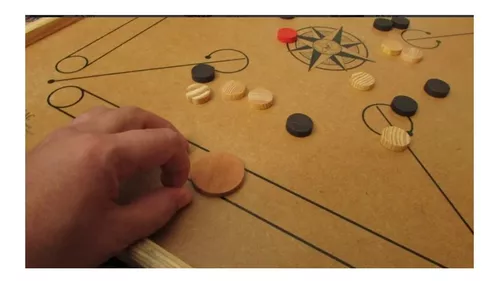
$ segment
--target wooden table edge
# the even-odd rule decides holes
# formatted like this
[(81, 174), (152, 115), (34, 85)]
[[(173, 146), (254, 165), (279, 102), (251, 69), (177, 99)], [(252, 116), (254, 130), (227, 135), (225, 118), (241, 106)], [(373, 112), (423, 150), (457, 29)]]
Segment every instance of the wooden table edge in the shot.
[(120, 256), (116, 257), (129, 265), (141, 267), (146, 268), (190, 268), (192, 267), (179, 258), (154, 242), (150, 239), (144, 239), (127, 248)]
[(25, 48), (39, 41), (40, 40), (49, 36), (70, 25), (75, 23), (85, 18), (86, 17), (43, 17), (27, 24), (25, 28)]

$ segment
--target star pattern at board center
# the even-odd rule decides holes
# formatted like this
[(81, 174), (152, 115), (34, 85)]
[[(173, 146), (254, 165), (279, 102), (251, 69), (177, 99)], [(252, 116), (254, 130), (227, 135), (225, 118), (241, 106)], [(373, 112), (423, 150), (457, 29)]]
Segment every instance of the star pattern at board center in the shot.
[(311, 51), (311, 56), (309, 64), (309, 71), (314, 68), (329, 60), (333, 61), (337, 65), (346, 71), (345, 64), (344, 66), (343, 58), (350, 58), (373, 62), (373, 61), (349, 50), (349, 48), (363, 43), (357, 42), (342, 43), (343, 27), (340, 28), (336, 33), (332, 33), (327, 36), (322, 33), (313, 27), (309, 27), (313, 30), (313, 37), (298, 35), (297, 38), (306, 45), (291, 50), (291, 52), (300, 51)]

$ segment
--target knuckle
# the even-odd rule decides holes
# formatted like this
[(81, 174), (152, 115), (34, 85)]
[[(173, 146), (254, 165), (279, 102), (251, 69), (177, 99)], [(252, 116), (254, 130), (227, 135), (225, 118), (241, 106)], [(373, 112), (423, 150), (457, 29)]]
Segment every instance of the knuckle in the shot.
[(106, 155), (109, 150), (109, 146), (106, 141), (102, 138), (95, 134), (89, 134), (82, 134), (79, 141), (82, 146), (82, 156), (86, 159), (92, 160), (94, 161), (102, 158)]
[(67, 131), (67, 129), (65, 128), (59, 128), (55, 130), (48, 135), (47, 138), (54, 139), (59, 137), (60, 136), (64, 135)]
[(179, 133), (174, 130), (168, 128), (162, 131), (165, 134), (166, 138), (170, 140), (172, 144), (176, 145), (177, 146), (182, 146), (183, 144), (183, 139), (180, 133)]
[(122, 111), (128, 114), (134, 115), (143, 114), (144, 112), (144, 110), (136, 106), (127, 106), (122, 108)]
[(76, 125), (84, 123), (91, 121), (109, 110), (107, 107), (103, 106), (96, 106), (90, 110), (76, 117), (72, 122), (73, 125)]
[(80, 135), (81, 141), (85, 147), (89, 148), (98, 147), (102, 141), (96, 134), (87, 133)]
[(44, 143), (48, 143), (56, 140), (61, 138), (62, 137), (67, 135), (70, 134), (70, 130), (69, 129), (65, 127), (66, 128), (61, 128), (57, 129), (52, 132), (48, 134), (44, 141)]
[(79, 124), (89, 120), (92, 116), (90, 112), (86, 112), (88, 113), (85, 113), (76, 117), (77, 118), (73, 119), (72, 124)]

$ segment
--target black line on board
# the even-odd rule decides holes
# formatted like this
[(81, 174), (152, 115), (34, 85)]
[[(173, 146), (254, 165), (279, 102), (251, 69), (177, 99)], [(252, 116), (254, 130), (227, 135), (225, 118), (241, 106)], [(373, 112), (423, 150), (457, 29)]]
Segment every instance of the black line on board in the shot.
[[(164, 17), (164, 18), (151, 25), (115, 47), (89, 63), (88, 59), (85, 56), (75, 55), (74, 54), (92, 44), (96, 42), (119, 29), (137, 18), (135, 18), (125, 23), (90, 43), (74, 52), (68, 56), (62, 59), (56, 64), (55, 68), (59, 73), (68, 74), (75, 73), (84, 69), (115, 50), (153, 27), (158, 24), (162, 21), (168, 17)], [(248, 67), (250, 59), (246, 54), (239, 50), (228, 48), (223, 49), (218, 49), (212, 52), (205, 56), (206, 59), (210, 59), (213, 54), (224, 51), (232, 51), (241, 54), (245, 58), (239, 58), (222, 60), (210, 62), (200, 62), (203, 63), (213, 63), (226, 62), (240, 60), (246, 60), (246, 64), (239, 69), (231, 71), (224, 71), (215, 69), (216, 72), (228, 74), (240, 72)], [(112, 75), (124, 74), (151, 70), (155, 70), (179, 67), (188, 66), (193, 64), (184, 64), (186, 65), (169, 66), (153, 68), (134, 70), (111, 73), (99, 74), (94, 75), (70, 78), (62, 79), (52, 79), (48, 80), (48, 83), (51, 84), (55, 82), (73, 80)], [(66, 59), (71, 57), (78, 57), (83, 59), (85, 63), (81, 68), (71, 71), (63, 71), (59, 69), (59, 64)]]
[(55, 80), (57, 79), (52, 79), (48, 80), (49, 85), (55, 82), (57, 82), (75, 80), (93, 78), (105, 76), (109, 76), (116, 75), (134, 73), (139, 72), (159, 70), (165, 69), (176, 68), (180, 67), (193, 66), (201, 63), (210, 64), (226, 62), (242, 60), (247, 60), (247, 58), (237, 58), (233, 59), (228, 59), (215, 61), (209, 62), (211, 61), (205, 62), (192, 63), (180, 65), (167, 66), (151, 68), (124, 71), (118, 72), (99, 74), (69, 78)]
[(68, 116), (74, 119), (76, 118), (76, 117), (69, 113), (59, 108), (55, 107), (52, 107), (59, 111)]
[(72, 53), (66, 57), (66, 58), (78, 52), (95, 43), (99, 41), (105, 37), (118, 30), (128, 24), (137, 19), (139, 18), (137, 17), (136, 17), (132, 19), (119, 26), (105, 34), (100, 37), (89, 43), (77, 50)]
[(213, 51), (204, 57), (207, 59), (211, 59), (212, 55), (224, 51), (231, 51), (236, 52), (244, 56), (245, 61), (246, 59), (246, 64), (241, 68), (236, 70), (230, 71), (223, 71), (216, 69), (214, 70), (219, 73), (230, 74), (239, 72), (247, 68), (249, 64), (250, 59), (249, 58), (246, 54), (239, 50), (234, 49), (230, 48), (226, 48), (224, 49), (220, 49)]
[[(322, 205), (287, 188), (257, 173), (245, 168), (246, 171), (255, 176), (297, 197), (325, 211), (370, 233), (390, 243), (415, 255), (439, 267), (446, 268), (445, 266), (395, 241), (387, 237), (344, 216)], [(76, 86), (73, 86), (81, 89), (85, 92), (106, 102), (118, 108), (120, 108), (119, 106), (89, 91)], [(50, 94), (47, 100), (49, 105), (59, 111), (72, 118), (76, 118), (76, 117), (66, 112), (59, 107), (56, 107), (49, 102)], [(188, 140), (189, 143), (201, 149), (206, 152), (210, 152), (208, 149), (198, 144)], [(55, 93), (58, 89), (51, 93)]]
[[(47, 103), (52, 107), (57, 109), (61, 109), (70, 107), (75, 105), (81, 101), (84, 97), (86, 93), (109, 104), (117, 108), (119, 108), (119, 106), (101, 97), (86, 90), (82, 88), (77, 86), (73, 86), (69, 85), (70, 86), (64, 86), (57, 89), (50, 93), (47, 98)], [(52, 95), (53, 95), (58, 91), (65, 88), (76, 88), (80, 90), (81, 94), (80, 98), (75, 102), (69, 105), (61, 106), (57, 106), (52, 103), (50, 99)]]
[[(306, 245), (336, 261), (350, 268), (354, 268), (355, 267), (334, 255), (319, 247), (308, 241), (289, 231), (266, 219), (252, 211), (235, 202), (230, 200), (226, 196), (222, 196), (219, 198), (229, 203), (250, 215), (256, 218), (274, 228)], [(203, 194), (205, 193), (192, 181), (192, 178), (187, 180), (192, 184), (193, 188)]]
[[(107, 33), (98, 38), (82, 47), (74, 52), (58, 61), (55, 66), (56, 71), (60, 73), (67, 74), (74, 73), (79, 71), (85, 68), (89, 65), (88, 59), (86, 57), (78, 55), (73, 55), (80, 51), (100, 40), (112, 33), (118, 30), (124, 26), (137, 19), (137, 17), (121, 25)], [(71, 71), (64, 71), (59, 68), (59, 64), (70, 57), (79, 57), (84, 59), (85, 61), (85, 65), (79, 69)]]
[(163, 18), (140, 32), (135, 35), (112, 49), (96, 59), (95, 59), (91, 62), (88, 64), (90, 65), (102, 58), (123, 45), (128, 42), (132, 40), (143, 33), (155, 26), (167, 18)]
[[(381, 103), (374, 103), (376, 104), (372, 104), (364, 108), (362, 112), (362, 119), (365, 125), (373, 132), (378, 135), (382, 135), (380, 133), (375, 130), (370, 126), (366, 120), (365, 115), (366, 111), (370, 108), (374, 106), (380, 111), (379, 105), (384, 106), (390, 106), (389, 104)], [(414, 125), (412, 120), (411, 117), (407, 117), (410, 123), (410, 130), (407, 131), (410, 136), (413, 136)], [(387, 120), (386, 118), (387, 122), (391, 123)]]
[[(408, 149), (418, 163), (423, 169), (440, 192), (444, 197), (452, 208), (469, 230), (472, 234), (474, 234), (473, 230), (463, 217), (458, 210), (451, 201), (434, 178), (426, 168), (417, 156), (409, 146)], [(378, 111), (381, 113), (384, 118), (388, 123), (388, 124), (392, 126), (392, 124), (387, 118), (383, 112), (377, 107)]]
[(431, 259), (391, 239), (369, 228), (364, 226), (357, 222), (320, 204), (289, 189), (276, 183), (275, 182), (260, 175), (250, 170), (246, 169), (246, 171), (275, 186), (303, 200), (325, 211), (342, 219), (382, 239), (411, 253), (433, 264), (443, 268), (447, 267), (438, 262)]
[(409, 146), (408, 149), (416, 160), (426, 173), (441, 193), (456, 213), (472, 234), (474, 234), (474, 231), (463, 217), (455, 206), (434, 178), (426, 168), (414, 152)]
[[(439, 40), (435, 40), (435, 44), (432, 46), (422, 46), (416, 45), (410, 42), (411, 41), (440, 38), (450, 37), (457, 36), (470, 35), (474, 33), (472, 32), (451, 34), (449, 34), (434, 36), (429, 36), (433, 33), (424, 30), (416, 29), (408, 29), (403, 31), (400, 35), (403, 41), (404, 41), (410, 45), (418, 48), (425, 49), (434, 49), (438, 48), (441, 44), (443, 42)], [(408, 33), (423, 33), (427, 35), (427, 36), (414, 38), (407, 39), (404, 35)]]
[(199, 148), (200, 149), (204, 150), (206, 152), (210, 152), (209, 150), (193, 142), (188, 140), (188, 142), (194, 146)]
[[(138, 18), (135, 18), (125, 23), (104, 35), (95, 40), (83, 47), (57, 62), (55, 67), (56, 71), (60, 73), (67, 74), (75, 73), (82, 70), (96, 62), (105, 56), (109, 54), (126, 43), (132, 40), (161, 22), (167, 18), (165, 17), (146, 28), (125, 41), (118, 45), (113, 48), (99, 57), (90, 62), (88, 60), (85, 56), (75, 55), (74, 54), (82, 50), (92, 44), (102, 39), (112, 33), (116, 31), (129, 23), (133, 21)], [(85, 65), (78, 69), (71, 71), (64, 71), (59, 68), (59, 64), (63, 61), (72, 57), (79, 57), (85, 59)]]
[[(249, 169), (245, 168), (245, 171), (275, 186), (313, 205), (327, 212), (368, 232), (382, 239), (415, 255), (439, 267), (446, 268), (446, 267), (438, 262), (431, 259), (391, 239), (369, 228), (364, 226), (359, 223), (344, 216), (312, 200), (289, 189)], [(207, 152), (211, 152), (205, 148), (200, 145), (188, 140), (189, 143)]]
[(380, 106), (376, 105), (376, 109), (380, 112), (383, 117), (390, 126), (394, 126), (392, 124), (383, 113), (379, 107)]
[(313, 244), (294, 234), (264, 218), (255, 213), (236, 203), (230, 200), (225, 197), (221, 197), (221, 199), (227, 202), (243, 211), (252, 216), (264, 222), (278, 230), (286, 234), (308, 246), (314, 249), (328, 257), (342, 264), (347, 267), (351, 268), (355, 268), (354, 266), (332, 254)]
[(436, 36), (428, 37), (421, 37), (417, 38), (405, 39), (408, 41), (421, 40), (430, 39), (441, 38), (457, 36), (470, 35), (474, 34), (472, 33), (474, 32), (469, 32), (467, 33), (461, 33), (445, 35)]

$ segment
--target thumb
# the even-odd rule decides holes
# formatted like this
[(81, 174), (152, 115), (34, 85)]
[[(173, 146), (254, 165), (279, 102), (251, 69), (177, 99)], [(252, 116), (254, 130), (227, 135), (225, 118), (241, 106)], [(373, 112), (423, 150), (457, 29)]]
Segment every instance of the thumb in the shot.
[(149, 236), (167, 224), (168, 221), (181, 209), (190, 203), (192, 199), (192, 192), (185, 186), (177, 188), (163, 187), (154, 190), (142, 196), (138, 199), (130, 204), (120, 207), (117, 211), (115, 221), (119, 230), (117, 234), (122, 238), (121, 241), (125, 243), (124, 247)]

